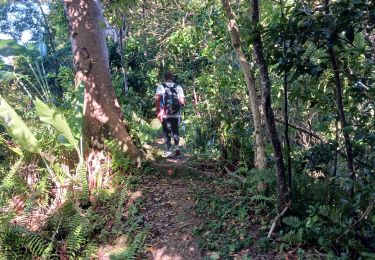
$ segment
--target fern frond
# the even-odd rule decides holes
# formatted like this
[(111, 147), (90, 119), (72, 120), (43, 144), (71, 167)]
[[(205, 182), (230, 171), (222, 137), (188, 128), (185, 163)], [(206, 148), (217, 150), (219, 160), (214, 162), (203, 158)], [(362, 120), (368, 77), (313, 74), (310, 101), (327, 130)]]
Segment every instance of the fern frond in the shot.
[(276, 201), (276, 198), (272, 197), (265, 196), (260, 194), (252, 196), (251, 195), (251, 200), (256, 201)]
[(260, 182), (266, 182), (264, 183), (272, 184), (276, 182), (275, 173), (275, 169), (271, 168), (267, 168), (269, 169), (252, 169), (246, 179), (247, 183), (252, 184), (256, 184)]
[(85, 163), (82, 160), (77, 166), (77, 168), (76, 173), (79, 177), (81, 181), (82, 191), (82, 200), (85, 202), (89, 201), (89, 187), (87, 175), (87, 171)]
[(130, 245), (128, 245), (126, 249), (120, 253), (116, 255), (110, 255), (110, 259), (113, 260), (118, 260), (122, 259), (133, 260), (137, 259), (137, 257), (138, 253), (142, 251), (144, 244), (144, 243), (146, 236), (146, 232), (142, 232), (136, 235), (136, 236)]
[(304, 225), (304, 222), (300, 220), (297, 216), (288, 216), (284, 218), (283, 218), (282, 222), (288, 226), (295, 229), (300, 227), (300, 226)]
[(22, 156), (11, 168), (9, 172), (4, 178), (1, 187), (7, 190), (11, 190), (16, 184), (17, 186), (16, 179), (17, 172), (22, 168), (24, 161)]
[(69, 219), (68, 232), (69, 232), (67, 238), (66, 236), (66, 241), (68, 250), (68, 254), (74, 257), (75, 257), (82, 247), (87, 241), (86, 241), (90, 230), (89, 226), (90, 224), (85, 216), (81, 216), (78, 211), (77, 213), (70, 217)]
[(304, 241), (303, 237), (304, 233), (304, 229), (302, 227), (297, 230), (293, 230), (285, 234), (281, 239), (284, 241), (289, 243), (290, 244), (295, 246), (296, 245), (303, 243)]
[(27, 254), (27, 250), (34, 256), (46, 256), (48, 259), (49, 253), (49, 245), (48, 240), (38, 233), (30, 231), (25, 228), (20, 226), (9, 225), (1, 240), (1, 245), (3, 253), (8, 256), (11, 255), (18, 257), (22, 255), (23, 259)]
[(79, 224), (78, 225), (74, 227), (74, 228), (69, 234), (66, 241), (67, 241), (67, 246), (69, 254), (73, 254), (73, 257), (77, 251), (78, 252), (81, 247), (84, 243), (85, 242), (85, 238), (84, 234), (83, 225)]

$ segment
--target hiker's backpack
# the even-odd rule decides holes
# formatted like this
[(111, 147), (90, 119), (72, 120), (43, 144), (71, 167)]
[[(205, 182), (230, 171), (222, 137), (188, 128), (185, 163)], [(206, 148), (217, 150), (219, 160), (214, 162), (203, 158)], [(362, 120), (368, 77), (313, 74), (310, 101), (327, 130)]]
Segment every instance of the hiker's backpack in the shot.
[(163, 106), (165, 110), (166, 114), (174, 114), (178, 113), (181, 107), (181, 105), (178, 98), (177, 85), (175, 82), (172, 87), (170, 87), (166, 84), (162, 84), (165, 90), (163, 98)]

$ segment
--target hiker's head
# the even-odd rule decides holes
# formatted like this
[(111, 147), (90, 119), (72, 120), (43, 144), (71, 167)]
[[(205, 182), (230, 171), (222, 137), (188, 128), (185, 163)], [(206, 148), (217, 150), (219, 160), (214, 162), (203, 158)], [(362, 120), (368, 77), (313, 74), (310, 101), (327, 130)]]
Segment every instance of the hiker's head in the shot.
[(167, 81), (173, 81), (173, 77), (174, 77), (172, 72), (168, 71), (164, 73), (164, 80)]

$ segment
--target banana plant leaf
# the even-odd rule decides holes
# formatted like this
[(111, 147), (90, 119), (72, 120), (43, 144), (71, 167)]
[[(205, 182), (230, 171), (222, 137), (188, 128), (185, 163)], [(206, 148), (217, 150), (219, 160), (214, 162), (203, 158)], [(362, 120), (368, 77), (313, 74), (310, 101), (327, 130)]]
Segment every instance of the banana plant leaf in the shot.
[(18, 56), (22, 55), (27, 56), (29, 55), (29, 53), (28, 49), (24, 46), (19, 44), (16, 40), (12, 39), (7, 39), (5, 40), (0, 40), (0, 56), (8, 57), (11, 56)]
[(15, 142), (23, 148), (23, 149), (32, 153), (40, 153), (41, 149), (38, 141), (24, 122), (18, 115), (11, 106), (7, 103), (5, 99), (0, 95), (0, 120), (7, 130)]
[(83, 116), (84, 93), (84, 84), (85, 83), (81, 82), (74, 93), (74, 98), (72, 102), (72, 109), (73, 113), (69, 120), (74, 136), (78, 139), (80, 138), (82, 134)]
[(8, 82), (13, 80), (14, 79), (23, 77), (25, 75), (14, 73), (15, 72), (5, 71), (0, 71), (0, 82)]
[(66, 140), (78, 150), (78, 140), (74, 137), (70, 128), (63, 114), (50, 107), (39, 99), (37, 98), (35, 102), (36, 112), (38, 115), (41, 121), (51, 125), (54, 129), (63, 135)]

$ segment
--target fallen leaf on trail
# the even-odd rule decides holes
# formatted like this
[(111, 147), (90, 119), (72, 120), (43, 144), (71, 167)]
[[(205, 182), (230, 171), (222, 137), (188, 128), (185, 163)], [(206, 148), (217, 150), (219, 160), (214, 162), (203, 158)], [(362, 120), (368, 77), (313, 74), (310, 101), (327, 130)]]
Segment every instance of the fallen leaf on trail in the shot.
[(167, 171), (169, 175), (172, 175), (173, 174), (173, 170), (172, 169), (168, 169), (168, 171)]

